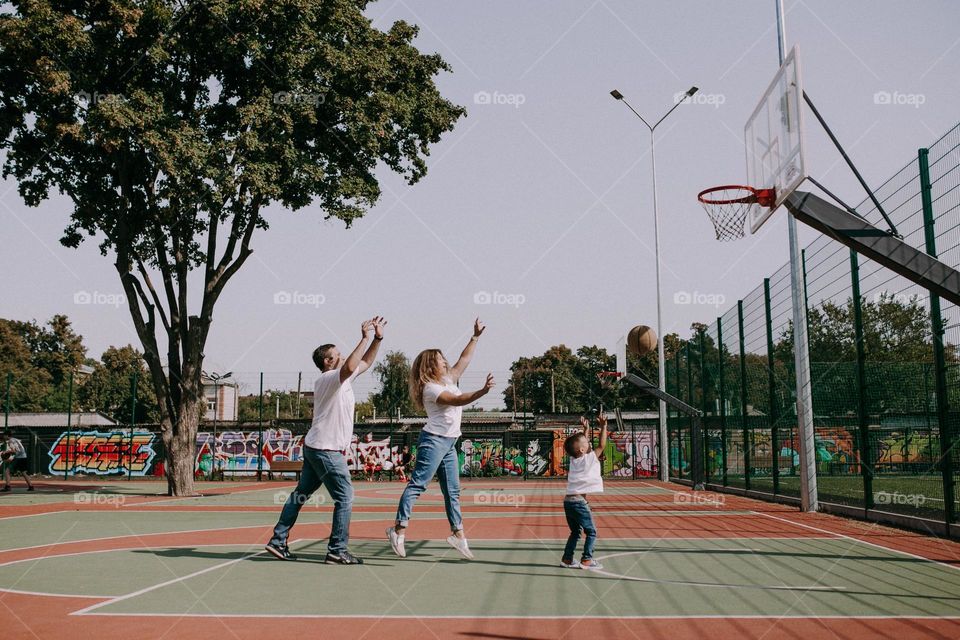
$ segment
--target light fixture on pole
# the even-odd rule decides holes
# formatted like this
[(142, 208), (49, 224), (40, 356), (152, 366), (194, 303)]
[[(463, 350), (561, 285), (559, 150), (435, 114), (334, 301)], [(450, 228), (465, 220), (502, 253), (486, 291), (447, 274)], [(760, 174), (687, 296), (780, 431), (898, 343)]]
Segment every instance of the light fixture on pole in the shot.
[[(651, 126), (643, 116), (632, 107), (618, 90), (614, 89), (609, 93), (613, 98), (625, 104), (643, 123), (649, 129), (653, 199), (656, 275), (657, 320), (656, 331), (659, 338), (657, 347), (658, 359), (658, 388), (665, 392), (665, 365), (662, 324), (661, 267), (659, 232), (655, 154), (655, 129), (681, 104), (697, 92), (699, 87), (691, 86), (664, 115)], [(669, 480), (669, 460), (666, 406), (662, 399), (659, 403), (659, 431), (658, 429), (660, 479), (664, 481)]]

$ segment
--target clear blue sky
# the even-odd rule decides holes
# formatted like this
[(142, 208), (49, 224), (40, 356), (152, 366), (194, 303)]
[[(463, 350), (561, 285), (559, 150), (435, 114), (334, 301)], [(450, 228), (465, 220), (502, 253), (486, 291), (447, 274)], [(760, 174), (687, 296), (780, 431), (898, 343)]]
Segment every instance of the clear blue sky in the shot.
[[(424, 0), (387, 0), (370, 5), (369, 14), (380, 29), (401, 18), (420, 25), (419, 48), (441, 54), (455, 70), (438, 78), (442, 92), (470, 112), (433, 151), (428, 177), (412, 188), (383, 171), (384, 199), (348, 231), (315, 206), (293, 213), (274, 205), (267, 213), (272, 229), (253, 238), (254, 255), (220, 299), (207, 349), (207, 370), (235, 371), (252, 392), (258, 370), (266, 371), (266, 387), (295, 385), (297, 370), (312, 380), (311, 348), (331, 340), (349, 349), (358, 337), (360, 320), (379, 312), (390, 319), (385, 347), (412, 354), (434, 345), (455, 356), (478, 314), (490, 325), (465, 386), (477, 386), (486, 370), (496, 373), (499, 385), (483, 405), (498, 406), (509, 365), (517, 356), (539, 354), (552, 344), (611, 346), (630, 325), (656, 323), (650, 169), (646, 128), (608, 93), (617, 87), (641, 113), (655, 119), (672, 105), (674, 93), (699, 85), (705, 103), (680, 106), (659, 132), (657, 158), (661, 207), (665, 330), (686, 334), (692, 321), (710, 322), (787, 260), (786, 223), (778, 213), (760, 234), (732, 244), (719, 244), (694, 196), (703, 187), (744, 179), (743, 125), (778, 66), (773, 0), (643, 2), (550, 0), (459, 2)], [(960, 2), (787, 0), (787, 46), (800, 45), (805, 87), (872, 185), (879, 184), (960, 117)], [(37, 209), (25, 208), (11, 179), (0, 186), (4, 246), (0, 317), (45, 320), (56, 313), (67, 313), (95, 358), (109, 345), (138, 344), (125, 307), (74, 303), (78, 291), (107, 296), (121, 292), (115, 271), (91, 241), (72, 251), (57, 243), (71, 210), (68, 199), (56, 194)], [(807, 170), (850, 202), (863, 197), (824, 134), (807, 118)], [(680, 290), (725, 297), (724, 307), (673, 304)], [(280, 291), (318, 296), (319, 305), (275, 305), (273, 296)], [(875, 92), (920, 96), (923, 104), (875, 105)], [(496, 291), (521, 304), (474, 304), (475, 293)], [(501, 104), (476, 104), (477, 92), (495, 93)], [(815, 234), (802, 228), (803, 244)]]

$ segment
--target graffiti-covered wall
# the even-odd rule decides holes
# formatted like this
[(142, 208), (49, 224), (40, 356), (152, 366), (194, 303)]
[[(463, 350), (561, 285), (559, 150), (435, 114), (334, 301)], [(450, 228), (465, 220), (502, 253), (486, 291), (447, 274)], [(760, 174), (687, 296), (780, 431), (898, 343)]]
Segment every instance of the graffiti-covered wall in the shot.
[(155, 444), (156, 435), (148, 432), (98, 431), (85, 431), (83, 432), (63, 432), (54, 442), (49, 451), (50, 460), (47, 471), (53, 475), (62, 475), (69, 470), (73, 472), (97, 475), (122, 475), (145, 476), (150, 472), (156, 455)]
[[(89, 474), (107, 476), (162, 477), (164, 473), (163, 450), (158, 432), (109, 429), (103, 430), (53, 432), (39, 440), (40, 469), (53, 475)], [(562, 477), (566, 475), (567, 458), (563, 449), (564, 440), (578, 429), (572, 427), (523, 431), (465, 434), (457, 444), (460, 475), (474, 477)], [(210, 477), (215, 471), (231, 475), (255, 475), (259, 468), (268, 472), (275, 461), (298, 461), (303, 459), (303, 436), (288, 429), (264, 429), (262, 445), (258, 430), (199, 431), (196, 438), (195, 469), (198, 476)], [(357, 475), (373, 478), (402, 476), (415, 462), (417, 433), (405, 432), (379, 437), (372, 432), (354, 434), (346, 454), (348, 467)], [(603, 469), (605, 475), (619, 477), (645, 477), (657, 474), (657, 433), (651, 430), (611, 433), (604, 456)]]
[[(258, 471), (258, 452), (262, 452), (263, 458), (262, 469), (268, 472), (274, 460), (297, 461), (303, 459), (303, 435), (294, 435), (289, 429), (271, 429), (263, 431), (264, 439), (263, 447), (259, 447), (259, 431), (225, 431), (216, 433), (216, 438), (212, 432), (198, 432), (197, 437), (196, 470), (205, 475), (210, 473), (215, 462), (217, 470), (231, 473), (250, 474)], [(363, 436), (353, 435), (351, 444), (346, 454), (348, 467), (355, 472), (377, 472), (393, 470), (402, 458), (401, 445), (391, 445), (389, 437), (377, 439), (369, 432)]]

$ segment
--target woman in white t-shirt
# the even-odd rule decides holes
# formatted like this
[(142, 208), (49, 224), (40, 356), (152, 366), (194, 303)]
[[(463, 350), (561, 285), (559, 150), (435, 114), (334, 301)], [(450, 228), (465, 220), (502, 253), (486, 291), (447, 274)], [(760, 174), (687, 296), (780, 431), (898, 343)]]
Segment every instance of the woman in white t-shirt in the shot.
[(414, 504), (433, 476), (437, 475), (445, 503), (445, 509), (453, 534), (446, 539), (465, 559), (474, 558), (463, 532), (459, 499), (460, 489), (458, 460), (456, 442), (461, 433), (462, 406), (471, 404), (489, 392), (495, 382), (489, 373), (484, 384), (479, 390), (464, 394), (456, 385), (472, 358), (476, 345), (486, 326), (477, 319), (474, 325), (473, 335), (455, 365), (450, 368), (440, 349), (429, 349), (420, 353), (412, 364), (410, 378), (410, 395), (417, 407), (426, 410), (427, 421), (421, 432), (417, 446), (415, 465), (398, 506), (395, 526), (387, 528), (386, 534), (393, 550), (399, 557), (405, 557), (404, 532), (408, 525)]

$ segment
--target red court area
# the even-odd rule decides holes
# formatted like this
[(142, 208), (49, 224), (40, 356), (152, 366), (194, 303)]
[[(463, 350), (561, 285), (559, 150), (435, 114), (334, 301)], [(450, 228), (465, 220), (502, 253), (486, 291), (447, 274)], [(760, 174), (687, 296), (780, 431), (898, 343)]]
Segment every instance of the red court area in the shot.
[[(562, 509), (563, 483), (547, 481), (465, 481), (462, 498), (466, 532), (478, 557), (473, 563), (452, 559), (439, 551), (448, 532), (441, 495), (434, 489), (420, 499), (408, 535), (408, 546), (423, 542), (427, 550), (403, 561), (389, 554), (384, 538), (403, 484), (357, 482), (350, 546), (368, 560), (364, 567), (334, 567), (317, 562), (291, 567), (259, 555), (292, 482), (233, 482), (203, 485), (199, 497), (174, 499), (159, 494), (162, 486), (135, 482), (77, 482), (48, 483), (32, 494), (18, 490), (0, 500), (0, 637), (50, 639), (78, 636), (103, 640), (139, 638), (259, 638), (290, 635), (321, 638), (481, 638), (504, 639), (591, 638), (960, 638), (960, 543), (821, 514), (800, 514), (795, 508), (650, 481), (609, 482), (605, 493), (590, 500), (599, 532), (598, 555), (609, 554), (608, 574), (566, 573), (553, 562), (568, 533)], [(475, 583), (476, 611), (459, 602), (447, 615), (414, 604), (370, 602), (369, 613), (356, 613), (356, 601), (337, 603), (351, 588), (386, 580), (399, 592), (425, 588), (437, 602), (456, 591), (468, 594)], [(306, 507), (291, 536), (321, 553), (330, 529), (331, 503), (321, 500)], [(241, 614), (221, 604), (234, 592), (264, 602), (290, 598), (290, 588), (305, 601), (296, 615), (262, 606)], [(491, 589), (514, 588), (520, 581), (532, 604), (529, 616), (497, 607), (488, 596)], [(826, 609), (808, 594), (832, 584), (848, 602), (870, 601), (872, 609)], [(787, 547), (801, 586), (777, 587), (775, 567)], [(662, 563), (616, 565), (616, 556), (648, 557), (650, 550), (669, 553)], [(684, 598), (712, 603), (714, 613), (700, 615), (683, 606)], [(88, 569), (95, 557), (117, 558), (103, 564), (113, 582)], [(759, 614), (743, 615), (744, 602), (766, 600), (771, 604)], [(184, 586), (196, 600), (184, 608), (170, 589)], [(886, 584), (878, 590), (869, 565), (881, 562)], [(739, 545), (745, 551), (732, 572), (723, 562)], [(677, 598), (675, 606), (653, 603), (658, 592)], [(933, 589), (938, 608), (930, 609), (924, 589)], [(154, 558), (175, 557), (178, 564), (151, 564)], [(225, 574), (213, 584), (202, 580), (220, 571)], [(413, 572), (394, 578), (397, 568)]]

